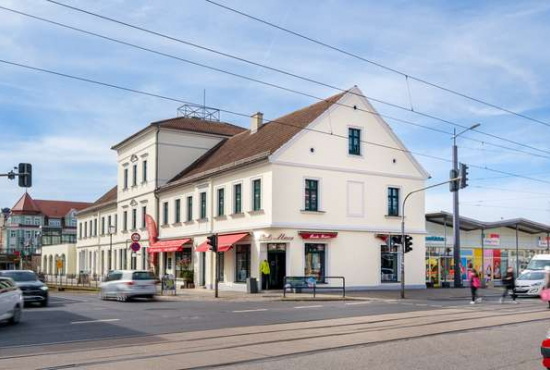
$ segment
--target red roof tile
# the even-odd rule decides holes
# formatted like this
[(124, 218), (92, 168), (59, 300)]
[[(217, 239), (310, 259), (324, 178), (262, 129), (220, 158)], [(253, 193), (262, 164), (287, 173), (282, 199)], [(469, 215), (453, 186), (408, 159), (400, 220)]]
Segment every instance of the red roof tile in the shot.
[(262, 159), (273, 153), (306, 127), (342, 97), (347, 92), (343, 92), (317, 103), (281, 117), (262, 125), (256, 133), (251, 134), (249, 129), (227, 139), (206, 153), (191, 165), (173, 178), (164, 186), (169, 187), (175, 183), (186, 182), (201, 176), (201, 174), (209, 174), (232, 167)]
[(11, 212), (16, 214), (21, 213), (33, 213), (38, 214), (40, 213), (40, 209), (31, 196), (26, 191), (12, 208)]
[(52, 218), (61, 218), (65, 216), (73, 209), (77, 211), (89, 207), (92, 203), (82, 202), (61, 201), (53, 200), (34, 200), (26, 191), (14, 206), (11, 211), (16, 214), (43, 214)]
[(78, 213), (81, 213), (88, 212), (96, 210), (102, 207), (110, 204), (116, 202), (117, 198), (117, 186), (114, 186), (114, 187), (104, 194), (93, 203), (88, 206), (87, 208), (83, 209)]

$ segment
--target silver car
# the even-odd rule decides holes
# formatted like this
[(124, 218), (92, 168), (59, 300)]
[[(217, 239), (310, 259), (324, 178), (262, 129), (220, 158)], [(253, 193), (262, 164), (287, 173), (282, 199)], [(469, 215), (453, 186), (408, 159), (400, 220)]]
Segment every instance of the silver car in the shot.
[(540, 296), (540, 294), (544, 285), (545, 276), (543, 271), (525, 271), (515, 280), (515, 286), (514, 293), (517, 295), (535, 296), (536, 297)]
[(24, 303), (23, 296), (21, 291), (10, 278), (0, 277), (0, 320), (8, 320), (12, 324), (17, 324), (20, 320), (22, 315)]
[(123, 302), (133, 298), (146, 298), (153, 299), (156, 294), (158, 280), (152, 272), (144, 270), (115, 270), (110, 272), (100, 286), (100, 295), (101, 299), (108, 299), (113, 298)]

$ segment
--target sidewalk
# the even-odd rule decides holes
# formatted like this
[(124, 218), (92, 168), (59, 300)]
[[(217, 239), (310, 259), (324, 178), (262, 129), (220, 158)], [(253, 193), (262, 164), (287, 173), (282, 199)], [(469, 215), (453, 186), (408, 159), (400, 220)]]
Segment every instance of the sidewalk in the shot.
[[(287, 292), (287, 297), (283, 298), (282, 291), (275, 291), (261, 292), (257, 294), (248, 294), (243, 292), (227, 291), (219, 291), (219, 298), (214, 298), (214, 291), (201, 288), (178, 290), (178, 295), (168, 295), (158, 296), (159, 300), (177, 301), (184, 300), (217, 300), (240, 301), (279, 301), (283, 300), (294, 301), (311, 301), (344, 300), (387, 300), (400, 299), (400, 290), (394, 290), (352, 291), (346, 292), (346, 298), (343, 299), (340, 292), (328, 293), (318, 293), (314, 299), (311, 293), (304, 293), (296, 294)], [(415, 300), (432, 300), (436, 301), (441, 300), (464, 300), (470, 298), (470, 288), (461, 288), (457, 289), (451, 288), (443, 289), (435, 288), (433, 289), (415, 289), (406, 291), (406, 299)], [(502, 290), (498, 288), (486, 288), (479, 291), (480, 297), (496, 297), (502, 295)]]

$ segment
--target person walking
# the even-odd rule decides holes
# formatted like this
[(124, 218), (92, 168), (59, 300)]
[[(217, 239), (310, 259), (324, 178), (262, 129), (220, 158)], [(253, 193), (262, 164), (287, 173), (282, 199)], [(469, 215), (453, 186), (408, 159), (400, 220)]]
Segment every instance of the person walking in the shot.
[(506, 274), (502, 279), (503, 286), (504, 290), (500, 300), (501, 305), (509, 294), (512, 299), (513, 303), (517, 304), (516, 297), (514, 289), (515, 289), (515, 279), (514, 272), (512, 267), (508, 267), (506, 273)]
[(548, 302), (548, 307), (550, 310), (550, 266), (546, 266), (545, 269), (545, 283), (544, 287), (541, 292), (540, 296), (542, 301)]
[(260, 263), (260, 270), (262, 281), (262, 290), (266, 290), (269, 289), (270, 268), (269, 262), (265, 259)]
[(471, 296), (471, 300), (470, 304), (480, 303), (482, 299), (479, 297), (477, 292), (481, 285), (480, 281), (479, 274), (475, 268), (471, 267), (468, 272), (469, 281), (470, 281)]

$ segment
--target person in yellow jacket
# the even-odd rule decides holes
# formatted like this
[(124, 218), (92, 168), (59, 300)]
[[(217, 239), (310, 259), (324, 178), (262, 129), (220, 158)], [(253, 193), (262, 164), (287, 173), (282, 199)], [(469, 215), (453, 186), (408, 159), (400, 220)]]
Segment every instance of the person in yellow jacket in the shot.
[(264, 290), (268, 289), (270, 272), (270, 267), (269, 263), (265, 258), (260, 264), (260, 272), (262, 280), (262, 290)]

